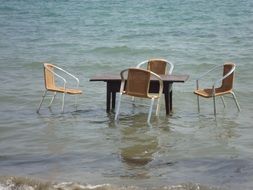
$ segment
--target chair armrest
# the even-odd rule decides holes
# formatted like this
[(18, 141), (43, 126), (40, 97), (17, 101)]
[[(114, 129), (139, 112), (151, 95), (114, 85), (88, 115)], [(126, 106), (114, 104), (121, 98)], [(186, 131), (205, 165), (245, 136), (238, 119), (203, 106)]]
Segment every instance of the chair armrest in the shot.
[(169, 63), (170, 65), (169, 73), (167, 74), (172, 74), (174, 68), (174, 64), (172, 62), (168, 62), (167, 60), (168, 65)]
[(223, 80), (233, 73), (235, 69), (235, 65), (228, 73), (219, 79), (215, 81), (213, 85), (215, 86)]
[(216, 66), (212, 68), (203, 74), (201, 75), (197, 78), (196, 79), (196, 80), (200, 80), (201, 79), (212, 71), (218, 68), (223, 66), (224, 65), (220, 65)]
[(126, 78), (125, 80), (124, 74), (127, 70), (128, 72), (128, 69), (125, 69), (120, 72), (121, 79), (120, 92), (121, 93), (123, 93), (125, 85)]
[(139, 68), (143, 65), (148, 63), (148, 60), (146, 60), (142, 62), (137, 65), (136, 68)]
[(199, 81), (209, 74), (211, 72), (217, 69), (218, 68), (223, 66), (224, 65), (219, 65), (217, 66), (216, 66), (212, 68), (198, 77), (199, 78), (194, 79), (196, 80), (196, 88), (198, 91), (199, 87)]
[[(79, 79), (75, 76), (67, 71), (59, 67), (54, 65), (54, 69), (55, 68), (61, 71), (71, 77), (75, 79), (77, 83), (77, 89), (79, 87), (79, 83), (80, 83)], [(63, 78), (63, 77), (58, 74), (54, 73), (55, 74)], [(66, 81), (65, 78), (64, 80)]]
[(75, 76), (67, 71), (57, 66), (54, 66), (54, 67), (63, 72), (75, 79), (78, 83), (79, 81), (79, 79)]

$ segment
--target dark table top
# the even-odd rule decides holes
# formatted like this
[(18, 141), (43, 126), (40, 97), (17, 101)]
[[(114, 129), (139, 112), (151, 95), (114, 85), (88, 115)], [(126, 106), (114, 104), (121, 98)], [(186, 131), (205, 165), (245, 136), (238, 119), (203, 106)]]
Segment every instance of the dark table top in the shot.
[[(103, 82), (112, 81), (120, 81), (121, 79), (120, 74), (114, 74), (107, 73), (103, 74), (99, 74), (94, 76), (90, 78), (90, 81), (105, 81)], [(173, 74), (169, 74), (171, 75), (160, 75), (161, 79), (165, 82), (165, 81), (172, 82), (184, 82), (188, 80), (189, 76), (190, 75)], [(155, 78), (154, 80), (156, 80)]]

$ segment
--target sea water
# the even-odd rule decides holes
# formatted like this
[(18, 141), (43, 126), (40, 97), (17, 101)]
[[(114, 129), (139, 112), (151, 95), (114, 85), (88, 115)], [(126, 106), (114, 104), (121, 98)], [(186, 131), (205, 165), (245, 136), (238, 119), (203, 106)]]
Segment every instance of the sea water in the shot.
[[(0, 155), (0, 189), (171, 189), (175, 190), (196, 189), (253, 189), (253, 167), (253, 124), (253, 76), (253, 1), (249, 0), (238, 1), (234, 0), (213, 1), (199, 0), (68, 0), (14, 0), (8, 1), (0, 0)], [(102, 73), (117, 73), (126, 68), (135, 66), (140, 62), (152, 58), (165, 58), (175, 64), (173, 73), (191, 75), (185, 83), (173, 85), (173, 113), (166, 117), (163, 101), (159, 118), (152, 116), (150, 125), (146, 124), (148, 107), (142, 106), (133, 107), (128, 99), (124, 100), (121, 106), (120, 119), (118, 123), (114, 123), (114, 112), (105, 113), (106, 84), (102, 82), (89, 82), (92, 76)], [(213, 104), (211, 99), (200, 99), (201, 110), (198, 114), (196, 97), (193, 93), (195, 87), (195, 78), (215, 65), (220, 65), (226, 62), (235, 62), (236, 66), (234, 89), (241, 107), (240, 113), (230, 96), (225, 97), (226, 107), (217, 98), (217, 118), (213, 114)], [(74, 99), (70, 96), (66, 96), (65, 113), (61, 114), (61, 95), (57, 96), (51, 110), (47, 108), (48, 98), (37, 115), (36, 111), (44, 89), (43, 78), (43, 62), (53, 63), (75, 74), (80, 80), (80, 87), (83, 92), (79, 99), (77, 112), (74, 107)], [(200, 84), (206, 85), (209, 81)]]

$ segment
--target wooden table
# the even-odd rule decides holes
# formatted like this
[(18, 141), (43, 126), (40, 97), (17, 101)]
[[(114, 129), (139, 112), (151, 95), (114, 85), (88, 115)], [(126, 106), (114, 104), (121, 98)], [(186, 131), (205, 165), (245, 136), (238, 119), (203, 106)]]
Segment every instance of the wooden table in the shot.
[[(107, 83), (106, 88), (106, 111), (109, 112), (113, 109), (115, 108), (116, 93), (120, 91), (121, 79), (120, 74), (100, 74), (90, 78), (90, 81), (103, 81)], [(177, 82), (182, 83), (186, 81), (189, 77), (189, 75), (176, 75), (172, 74), (174, 75), (160, 75), (161, 78), (163, 82), (163, 92), (165, 99), (165, 106), (167, 116), (171, 112), (172, 108), (172, 84)], [(151, 79), (150, 88), (150, 93), (157, 93), (159, 89), (159, 84), (157, 79)]]

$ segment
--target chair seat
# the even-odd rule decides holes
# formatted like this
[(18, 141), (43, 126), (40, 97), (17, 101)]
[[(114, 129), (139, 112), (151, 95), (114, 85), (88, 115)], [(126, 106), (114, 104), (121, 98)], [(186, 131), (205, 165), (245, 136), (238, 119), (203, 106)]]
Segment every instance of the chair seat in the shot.
[(124, 91), (122, 93), (127, 95), (130, 96), (142, 98), (144, 98), (153, 99), (151, 98), (158, 99), (159, 98), (159, 94), (155, 93), (149, 93), (146, 95), (141, 94), (137, 93), (128, 93)]
[[(194, 91), (195, 94), (203, 97), (208, 98), (212, 97), (212, 89), (199, 89)], [(215, 96), (220, 96), (226, 94), (231, 93), (231, 90), (225, 91), (224, 91), (220, 88), (216, 88), (215, 91)]]
[(57, 87), (55, 88), (48, 88), (49, 91), (58, 92), (70, 94), (82, 94), (82, 91), (78, 89), (65, 89), (65, 91), (63, 87)]

